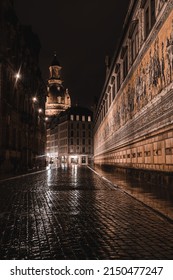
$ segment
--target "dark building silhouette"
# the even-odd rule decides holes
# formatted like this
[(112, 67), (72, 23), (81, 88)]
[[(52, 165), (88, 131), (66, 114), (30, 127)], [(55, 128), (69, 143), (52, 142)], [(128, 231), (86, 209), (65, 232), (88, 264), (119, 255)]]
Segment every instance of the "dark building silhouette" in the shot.
[(45, 165), (45, 121), (44, 119), (46, 88), (43, 81), (39, 67), (39, 59), (40, 43), (37, 35), (32, 30), (30, 26), (24, 26), (20, 24), (15, 13), (12, 0), (1, 0), (0, 5), (0, 172), (2, 173), (38, 167)]

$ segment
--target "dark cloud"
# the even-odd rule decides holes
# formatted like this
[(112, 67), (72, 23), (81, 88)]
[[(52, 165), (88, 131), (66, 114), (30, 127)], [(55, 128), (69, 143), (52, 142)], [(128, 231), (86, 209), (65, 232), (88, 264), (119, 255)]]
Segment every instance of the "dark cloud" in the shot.
[(15, 0), (15, 7), (21, 23), (32, 25), (33, 31), (38, 34), (41, 42), (42, 48), (40, 56), (40, 64), (44, 79), (48, 79), (48, 68), (52, 58), (53, 52), (56, 51), (58, 59), (63, 67), (63, 77), (65, 86), (69, 88), (73, 102), (77, 102), (83, 105), (91, 106), (95, 96), (99, 96), (101, 92), (105, 77), (105, 56), (108, 55), (112, 56), (119, 36), (121, 31), (124, 18), (128, 6), (129, 0), (118, 1), (114, 0), (108, 0), (104, 1), (92, 0), (85, 1), (77, 0), (72, 1), (68, 0), (58, 1), (60, 0), (36, 0), (25, 1), (21, 0)]

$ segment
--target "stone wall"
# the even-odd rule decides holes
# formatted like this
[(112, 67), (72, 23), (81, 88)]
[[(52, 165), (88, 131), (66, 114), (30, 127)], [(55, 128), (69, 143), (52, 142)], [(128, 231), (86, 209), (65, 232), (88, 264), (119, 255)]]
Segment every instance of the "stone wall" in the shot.
[(114, 165), (125, 167), (173, 172), (173, 18), (172, 1), (168, 1), (167, 6), (162, 13), (154, 26), (150, 35), (142, 45), (134, 64), (129, 69), (128, 75), (123, 82), (102, 122), (96, 125), (97, 129), (95, 130), (94, 147), (95, 163)]

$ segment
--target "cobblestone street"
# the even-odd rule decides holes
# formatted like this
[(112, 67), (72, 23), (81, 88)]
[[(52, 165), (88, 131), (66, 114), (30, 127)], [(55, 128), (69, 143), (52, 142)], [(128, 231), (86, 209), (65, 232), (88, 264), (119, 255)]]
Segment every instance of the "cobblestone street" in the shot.
[(0, 249), (1, 259), (102, 259), (173, 259), (173, 223), (163, 217), (142, 203), (127, 194), (121, 189), (113, 187), (110, 183), (104, 180), (87, 167), (80, 168), (74, 165), (72, 168), (62, 168), (49, 170), (19, 178), (0, 182), (1, 195), (0, 198)]

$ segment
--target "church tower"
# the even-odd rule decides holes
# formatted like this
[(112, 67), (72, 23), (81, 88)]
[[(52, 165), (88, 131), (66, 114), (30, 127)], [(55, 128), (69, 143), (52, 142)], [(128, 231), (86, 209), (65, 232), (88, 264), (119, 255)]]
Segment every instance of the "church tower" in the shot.
[(64, 88), (63, 83), (61, 76), (61, 71), (62, 67), (61, 67), (59, 62), (58, 61), (55, 53), (51, 64), (49, 68), (50, 75), (49, 76), (47, 91), (48, 93), (46, 104), (46, 116), (49, 117), (57, 116), (61, 111), (65, 111), (67, 108), (71, 107), (71, 99), (67, 89)]

